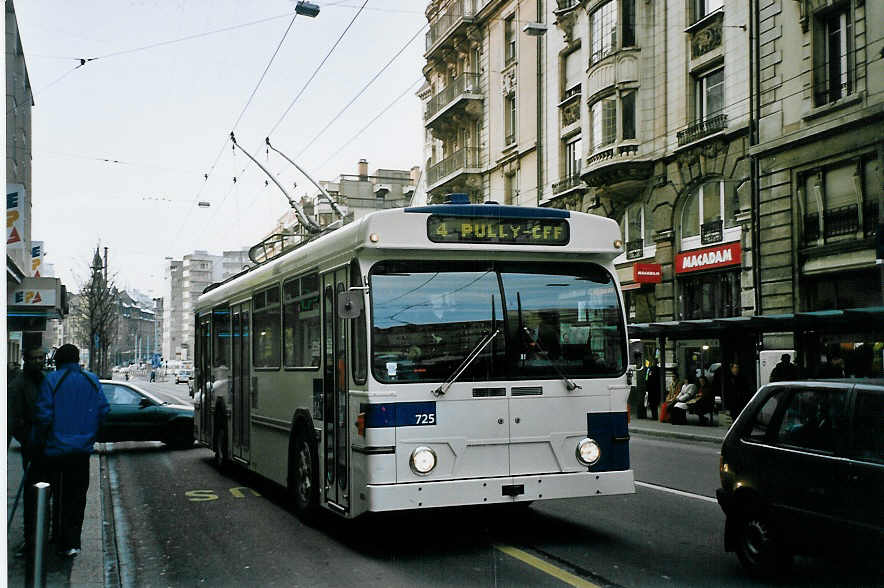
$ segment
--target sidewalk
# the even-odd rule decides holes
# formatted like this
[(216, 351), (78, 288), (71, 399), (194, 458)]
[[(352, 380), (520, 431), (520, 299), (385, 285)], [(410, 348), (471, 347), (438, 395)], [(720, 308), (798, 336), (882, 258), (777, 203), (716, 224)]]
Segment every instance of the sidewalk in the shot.
[[(81, 538), (82, 553), (74, 558), (62, 558), (57, 556), (51, 546), (47, 546), (45, 559), (45, 575), (47, 588), (69, 586), (93, 588), (105, 586), (104, 546), (102, 532), (103, 527), (100, 459), (97, 453), (92, 455), (90, 466), (90, 480), (83, 528)], [(8, 585), (14, 587), (25, 587), (25, 558), (15, 558), (15, 553), (24, 544), (23, 519), (23, 497), (19, 502), (14, 518), (7, 534)], [(19, 444), (14, 440), (7, 452), (7, 518), (14, 501), (23, 473)]]
[(712, 443), (720, 445), (730, 427), (732, 420), (728, 414), (722, 412), (715, 415), (712, 425), (699, 425), (699, 418), (695, 415), (687, 415), (687, 425), (678, 425), (647, 419), (638, 419), (632, 416), (629, 425), (629, 434), (670, 438)]

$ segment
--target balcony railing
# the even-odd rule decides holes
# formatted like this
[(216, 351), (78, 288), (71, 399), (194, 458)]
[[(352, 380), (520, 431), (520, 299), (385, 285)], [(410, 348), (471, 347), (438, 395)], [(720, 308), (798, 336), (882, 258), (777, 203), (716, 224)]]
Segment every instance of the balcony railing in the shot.
[(425, 37), (426, 41), (426, 51), (429, 52), (435, 44), (445, 37), (450, 30), (457, 24), (466, 18), (472, 18), (476, 13), (477, 0), (455, 0), (449, 4), (448, 8), (437, 18), (431, 22), (430, 27)]
[(626, 246), (626, 256), (627, 260), (638, 259), (643, 256), (644, 248), (644, 240), (642, 239), (633, 240), (627, 241)]
[(701, 224), (701, 244), (708, 244), (720, 242), (723, 238), (723, 221), (720, 219)]
[(822, 216), (824, 231), (820, 227), (820, 217), (816, 212), (804, 215), (803, 239), (806, 244), (812, 244), (819, 240), (822, 235), (825, 239), (846, 235), (854, 235), (862, 229), (862, 233), (865, 238), (870, 238), (876, 236), (877, 230), (879, 205), (877, 201), (866, 202), (863, 208), (863, 219), (862, 228), (860, 225), (857, 204), (851, 204), (824, 210)]
[(454, 152), (450, 155), (437, 163), (429, 167), (427, 174), (428, 185), (432, 185), (444, 178), (460, 170), (479, 167), (479, 148), (463, 148)]
[(579, 187), (584, 187), (580, 176), (575, 174), (567, 177), (553, 184), (552, 189), (554, 195), (560, 194), (569, 190)]
[(677, 132), (677, 136), (678, 146), (682, 146), (725, 129), (727, 125), (727, 114), (717, 114), (708, 118), (696, 122)]
[(479, 74), (473, 73), (463, 73), (457, 77), (440, 92), (431, 98), (427, 104), (424, 116), (426, 122), (430, 119), (462, 94), (479, 94)]

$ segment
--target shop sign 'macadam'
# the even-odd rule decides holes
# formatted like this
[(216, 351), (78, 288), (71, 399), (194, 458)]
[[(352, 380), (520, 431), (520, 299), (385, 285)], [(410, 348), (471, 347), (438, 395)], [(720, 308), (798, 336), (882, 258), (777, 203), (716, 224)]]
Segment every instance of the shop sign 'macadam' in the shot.
[(741, 248), (739, 242), (726, 245), (681, 253), (676, 256), (676, 273), (683, 273), (739, 264), (741, 263)]

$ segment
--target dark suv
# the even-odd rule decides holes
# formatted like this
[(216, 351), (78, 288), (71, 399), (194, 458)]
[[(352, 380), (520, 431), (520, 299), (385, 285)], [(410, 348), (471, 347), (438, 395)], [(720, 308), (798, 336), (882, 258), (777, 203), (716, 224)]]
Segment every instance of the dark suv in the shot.
[(717, 490), (717, 500), (726, 514), (725, 549), (736, 552), (742, 564), (754, 575), (770, 576), (787, 569), (793, 553), (829, 553), (842, 548), (847, 553), (867, 553), (879, 558), (884, 546), (884, 380), (851, 380), (780, 382), (762, 387), (735, 421), (722, 444), (720, 466), (721, 488)]

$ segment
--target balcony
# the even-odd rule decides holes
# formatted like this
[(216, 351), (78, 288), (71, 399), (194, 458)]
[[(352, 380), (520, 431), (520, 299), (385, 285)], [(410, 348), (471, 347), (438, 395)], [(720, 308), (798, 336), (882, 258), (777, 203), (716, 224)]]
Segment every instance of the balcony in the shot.
[(456, 35), (462, 34), (469, 25), (473, 23), (477, 8), (478, 0), (453, 0), (443, 12), (431, 21), (429, 29), (425, 37), (426, 42), (425, 49), (425, 58), (429, 58), (435, 51), (444, 46)]
[(643, 189), (644, 182), (651, 177), (653, 170), (653, 161), (641, 155), (640, 145), (633, 141), (609, 146), (596, 152), (587, 158), (587, 165), (581, 176), (587, 186), (604, 187), (606, 192), (614, 196), (621, 194), (625, 196), (634, 195), (635, 191)]
[(863, 208), (863, 221), (861, 226), (856, 203), (824, 210), (822, 214), (823, 232), (820, 226), (820, 217), (817, 213), (805, 214), (804, 219), (803, 237), (805, 245), (815, 245), (822, 236), (826, 240), (847, 236), (854, 236), (862, 230), (862, 238), (874, 238), (877, 234), (878, 212), (879, 206), (877, 201), (866, 202)]
[(703, 120), (697, 121), (681, 130), (677, 132), (677, 139), (679, 147), (692, 143), (696, 141), (724, 130), (727, 128), (727, 114), (717, 114)]
[(481, 116), (481, 102), (483, 98), (479, 85), (479, 74), (473, 73), (464, 73), (454, 79), (445, 88), (430, 99), (427, 103), (424, 115), (425, 125), (428, 129), (441, 126), (448, 113), (465, 113), (474, 118)]
[(553, 197), (559, 197), (574, 192), (583, 192), (586, 190), (586, 186), (578, 174), (577, 174), (566, 177), (559, 181), (552, 184)]
[(429, 167), (427, 174), (427, 190), (434, 190), (456, 182), (463, 179), (465, 175), (480, 173), (479, 162), (479, 148), (462, 148), (452, 153), (447, 157)]

